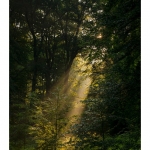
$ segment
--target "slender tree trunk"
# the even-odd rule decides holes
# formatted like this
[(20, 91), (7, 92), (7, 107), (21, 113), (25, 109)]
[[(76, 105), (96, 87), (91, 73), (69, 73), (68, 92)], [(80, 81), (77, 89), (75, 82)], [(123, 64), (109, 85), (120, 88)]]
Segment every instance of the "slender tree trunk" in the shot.
[(47, 70), (46, 75), (46, 95), (48, 96), (50, 92), (49, 89), (50, 91), (50, 80), (51, 80), (50, 76), (50, 72), (51, 71)]
[(33, 15), (30, 19), (29, 14), (26, 10), (26, 13), (25, 14), (27, 25), (28, 23), (28, 26), (33, 38), (33, 47), (34, 57), (33, 55), (34, 59), (34, 67), (33, 71), (32, 84), (32, 91), (35, 91), (36, 90), (36, 86), (37, 72), (37, 64), (38, 58), (37, 43), (37, 39), (36, 38), (34, 29), (33, 24), (33, 17), (32, 19)]
[(33, 47), (34, 51), (34, 67), (33, 72), (32, 85), (32, 91), (35, 91), (36, 90), (36, 86), (37, 74), (37, 63), (38, 59), (37, 52), (37, 44), (35, 36), (34, 39), (34, 49)]

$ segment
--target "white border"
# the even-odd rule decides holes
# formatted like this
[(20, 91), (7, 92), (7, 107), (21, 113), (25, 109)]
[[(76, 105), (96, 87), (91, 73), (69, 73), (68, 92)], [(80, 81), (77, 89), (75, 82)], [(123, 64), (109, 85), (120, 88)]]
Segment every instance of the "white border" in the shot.
[(141, 86), (142, 84), (141, 93), (141, 130), (142, 128), (141, 137), (142, 140), (141, 145), (142, 143), (141, 148), (143, 150), (149, 150), (150, 146), (150, 1), (146, 0), (141, 0), (141, 37), (141, 41), (142, 45), (141, 46), (141, 69)]
[(0, 144), (0, 149), (10, 150), (9, 149), (9, 1), (7, 0), (3, 1), (0, 1)]

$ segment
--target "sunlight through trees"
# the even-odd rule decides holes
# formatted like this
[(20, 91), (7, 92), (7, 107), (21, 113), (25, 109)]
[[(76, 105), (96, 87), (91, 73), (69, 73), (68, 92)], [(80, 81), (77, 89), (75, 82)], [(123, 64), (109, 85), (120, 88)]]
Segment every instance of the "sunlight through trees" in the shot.
[(70, 150), (140, 150), (141, 141), (141, 137), (140, 133), (141, 129), (141, 91), (140, 93), (141, 85), (141, 47), (141, 27), (140, 23), (141, 19), (141, 2), (137, 0), (129, 0), (125, 1), (117, 0), (112, 1), (108, 0), (48, 0), (26, 1), (10, 0), (10, 71), (10, 99), (9, 103), (10, 115), (9, 121), (10, 133), (10, 150), (62, 150)]

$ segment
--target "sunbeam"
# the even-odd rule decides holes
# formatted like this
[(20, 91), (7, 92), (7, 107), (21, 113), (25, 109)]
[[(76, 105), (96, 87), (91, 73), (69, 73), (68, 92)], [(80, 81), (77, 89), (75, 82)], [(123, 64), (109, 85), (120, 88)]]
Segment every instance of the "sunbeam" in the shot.
[[(62, 137), (59, 139), (63, 145), (65, 145), (65, 147), (60, 148), (61, 150), (65, 149), (71, 149), (64, 143), (70, 142), (68, 141), (74, 137), (75, 136), (71, 133), (70, 132), (70, 126), (75, 123), (77, 123), (77, 121), (80, 117), (82, 113), (84, 110), (84, 105), (82, 101), (86, 98), (89, 90), (90, 85), (92, 80), (90, 76), (91, 72), (91, 65), (87, 65), (87, 61), (86, 61), (82, 58), (79, 55), (74, 61), (70, 71), (69, 82), (70, 87), (68, 89), (67, 94), (69, 97), (70, 102), (71, 100), (71, 108), (70, 108), (68, 113), (67, 113), (66, 117), (69, 118), (69, 121), (62, 131), (63, 132), (62, 134), (66, 136)], [(72, 150), (73, 148), (73, 147), (71, 148)]]
[[(67, 143), (68, 142), (75, 137), (71, 131), (71, 126), (74, 124), (78, 123), (78, 121), (83, 112), (85, 107), (83, 102), (86, 98), (88, 94), (90, 85), (92, 81), (91, 77), (92, 67), (93, 66), (88, 63), (88, 60), (84, 60), (79, 54), (74, 60), (70, 70), (69, 73), (68, 81), (65, 82), (66, 74), (68, 75), (68, 72), (62, 76), (58, 82), (51, 89), (50, 95), (48, 97), (51, 99), (50, 104), (50, 109), (56, 111), (54, 112), (55, 116), (53, 120), (55, 123), (55, 127), (57, 146), (56, 146), (58, 150), (65, 150), (69, 149), (73, 150), (75, 148), (71, 147), (71, 149)], [(62, 114), (61, 115), (66, 122), (65, 126), (64, 126), (58, 131), (59, 118), (58, 114)], [(61, 148), (60, 145), (64, 145)]]

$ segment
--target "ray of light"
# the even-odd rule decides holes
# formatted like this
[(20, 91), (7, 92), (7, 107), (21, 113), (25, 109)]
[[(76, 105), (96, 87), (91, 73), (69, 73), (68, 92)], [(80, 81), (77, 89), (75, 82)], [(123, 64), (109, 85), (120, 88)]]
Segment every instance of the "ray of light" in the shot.
[[(92, 81), (91, 76), (90, 78), (91, 68), (92, 68), (91, 65), (87, 65), (85, 60), (80, 57), (79, 57), (75, 59), (70, 72), (69, 83), (70, 83), (70, 87), (67, 92), (71, 102), (72, 103), (71, 108), (66, 116), (68, 119), (69, 117), (69, 121), (68, 123), (63, 130), (63, 131), (65, 135), (64, 137), (60, 138), (60, 140), (63, 144), (67, 142), (69, 142), (70, 139), (73, 138), (74, 135), (72, 133), (68, 133), (70, 130), (70, 125), (74, 124), (72, 123), (77, 123), (77, 119), (79, 119), (82, 114), (82, 113), (84, 110), (84, 105), (82, 101), (86, 98), (89, 90), (90, 85)], [(62, 148), (61, 149), (61, 150), (65, 149), (66, 150), (71, 148), (67, 146)], [(73, 150), (73, 146), (71, 149)], [(75, 116), (77, 117), (74, 117)], [(66, 133), (68, 134), (65, 134)]]

